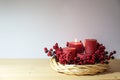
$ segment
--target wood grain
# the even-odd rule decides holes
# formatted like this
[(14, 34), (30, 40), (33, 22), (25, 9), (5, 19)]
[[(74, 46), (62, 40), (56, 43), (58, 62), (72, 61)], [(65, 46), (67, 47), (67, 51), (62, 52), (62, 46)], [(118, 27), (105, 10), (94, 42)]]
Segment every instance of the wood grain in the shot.
[(50, 67), (49, 60), (50, 59), (0, 59), (0, 80), (84, 80), (82, 79), (87, 80), (99, 80), (103, 79), (114, 80), (120, 79), (120, 60), (112, 60), (110, 63), (110, 69), (107, 71), (106, 72), (95, 75), (79, 76), (70, 75), (66, 75), (61, 73), (59, 73), (51, 69), (53, 68)]

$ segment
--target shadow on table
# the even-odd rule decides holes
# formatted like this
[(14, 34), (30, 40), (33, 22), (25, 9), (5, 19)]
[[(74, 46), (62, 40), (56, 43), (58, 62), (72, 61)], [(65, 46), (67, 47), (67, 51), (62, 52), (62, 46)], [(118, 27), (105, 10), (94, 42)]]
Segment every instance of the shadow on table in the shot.
[(120, 72), (120, 60), (115, 60), (111, 61), (109, 65), (109, 69), (106, 71), (102, 73), (99, 73), (99, 75), (109, 74), (117, 72)]
[[(120, 72), (120, 60), (113, 60), (111, 61), (110, 61), (109, 65), (109, 69), (107, 71), (100, 73), (95, 74), (97, 75), (103, 75), (110, 74), (118, 72)], [(93, 75), (88, 75), (91, 76), (95, 76)], [(88, 76), (87, 74), (86, 76)]]

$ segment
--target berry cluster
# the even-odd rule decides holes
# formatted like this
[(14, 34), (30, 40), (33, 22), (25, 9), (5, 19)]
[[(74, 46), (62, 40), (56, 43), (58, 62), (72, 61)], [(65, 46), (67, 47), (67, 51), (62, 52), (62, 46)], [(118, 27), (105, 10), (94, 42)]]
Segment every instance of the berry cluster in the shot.
[(57, 60), (56, 61), (62, 64), (74, 64), (79, 65), (92, 64), (101, 63), (102, 64), (106, 63), (106, 64), (110, 63), (108, 62), (110, 59), (114, 59), (113, 53), (114, 55), (116, 52), (117, 51), (113, 51), (111, 52), (105, 51), (105, 49), (106, 49), (104, 45), (102, 44), (97, 43), (97, 51), (96, 49), (95, 53), (90, 53), (92, 54), (86, 53), (85, 54), (85, 50), (83, 53), (76, 53), (77, 55), (73, 58), (75, 59), (71, 58), (71, 52), (67, 53), (67, 54), (63, 52), (63, 48), (61, 46), (60, 48), (57, 42), (53, 47), (54, 48), (49, 49), (49, 50), (46, 48), (44, 48), (45, 54), (46, 52), (48, 56), (53, 57)]
[(101, 64), (105, 63), (108, 64), (108, 60), (113, 59), (114, 59), (113, 53), (114, 55), (116, 53), (116, 51), (113, 51), (109, 53), (107, 52), (109, 51), (105, 51), (106, 47), (104, 46), (102, 45), (104, 44), (101, 44), (97, 43), (97, 49), (94, 54), (95, 54), (95, 62), (98, 63), (103, 63)]

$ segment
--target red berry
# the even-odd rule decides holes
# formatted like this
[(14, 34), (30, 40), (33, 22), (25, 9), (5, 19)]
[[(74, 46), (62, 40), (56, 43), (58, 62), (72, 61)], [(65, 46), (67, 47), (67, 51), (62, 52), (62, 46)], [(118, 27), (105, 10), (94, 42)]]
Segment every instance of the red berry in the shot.
[(48, 49), (46, 48), (44, 48), (44, 52), (47, 53), (48, 51)]
[(94, 60), (90, 60), (91, 65), (92, 64), (95, 64), (95, 61)]
[(96, 53), (94, 54), (99, 54), (99, 50), (98, 50), (94, 52)]
[(109, 62), (107, 61), (104, 63), (109, 64)]
[(56, 43), (53, 47), (53, 49), (55, 49), (59, 48), (58, 43)]
[(58, 43), (56, 43), (55, 46), (58, 47)]
[(113, 52), (110, 52), (110, 56), (113, 55)]
[(80, 65), (84, 64), (80, 61), (79, 64)]
[(52, 47), (50, 50), (51, 51), (53, 51)]
[(45, 51), (48, 50), (46, 47), (44, 49)]
[(117, 51), (113, 51), (114, 55), (116, 52)]
[(67, 41), (66, 46), (69, 46), (69, 42), (68, 43)]
[(87, 63), (90, 63), (90, 60), (87, 60)]
[(102, 55), (101, 54), (100, 59), (104, 59), (104, 56)]
[(106, 49), (105, 46), (102, 46), (102, 49)]
[(77, 60), (77, 57), (75, 57), (74, 60)]
[(53, 46), (53, 49), (57, 49), (58, 47), (57, 46)]
[(88, 61), (90, 58), (88, 55), (87, 57)]
[(102, 52), (99, 54), (103, 55), (106, 53)]
[(48, 51), (47, 56), (52, 56), (51, 52), (49, 52)]
[(114, 59), (114, 56), (110, 57), (113, 59)]
[(105, 54), (108, 54), (108, 51), (106, 51)]
[(101, 64), (104, 64), (104, 61), (100, 61)]
[(106, 59), (108, 60), (108, 55), (106, 55), (105, 58)]
[(60, 46), (59, 50), (62, 51), (63, 50)]

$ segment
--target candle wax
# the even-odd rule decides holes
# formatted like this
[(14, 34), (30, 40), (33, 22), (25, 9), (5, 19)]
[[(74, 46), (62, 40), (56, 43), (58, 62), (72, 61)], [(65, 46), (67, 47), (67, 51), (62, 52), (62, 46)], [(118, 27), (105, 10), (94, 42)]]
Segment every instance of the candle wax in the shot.
[(95, 39), (86, 39), (85, 42), (85, 52), (88, 53), (95, 53), (95, 52), (97, 48), (97, 40)]
[(83, 44), (80, 42), (69, 42), (68, 47), (71, 47), (76, 48), (77, 53), (82, 53), (84, 48), (83, 49)]
[(66, 59), (67, 61), (74, 60), (74, 59), (76, 56), (76, 49), (74, 48), (65, 47), (64, 49), (63, 47), (63, 53), (66, 54)]

